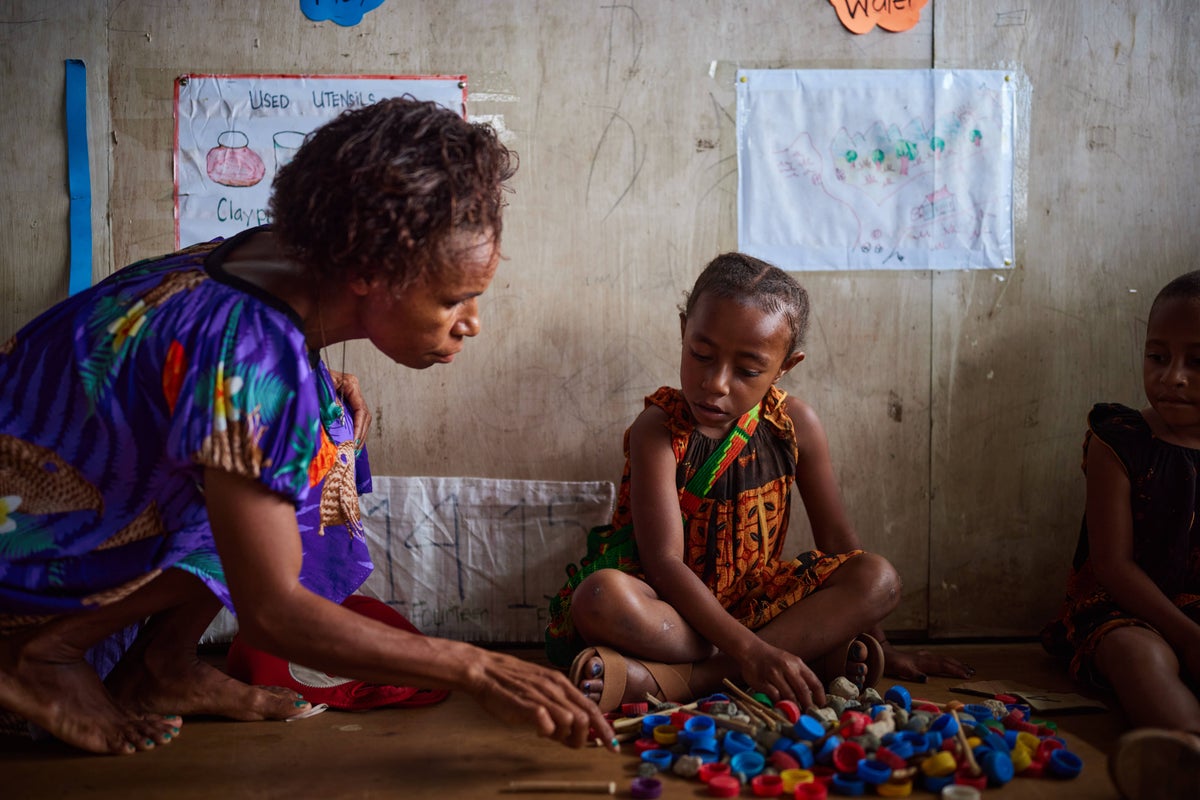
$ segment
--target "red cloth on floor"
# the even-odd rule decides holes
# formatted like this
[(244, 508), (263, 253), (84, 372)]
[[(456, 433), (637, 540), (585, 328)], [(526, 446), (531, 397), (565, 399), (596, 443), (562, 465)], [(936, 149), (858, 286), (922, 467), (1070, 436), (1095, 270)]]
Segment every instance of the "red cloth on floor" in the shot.
[[(334, 676), (287, 661), (245, 644), (239, 635), (235, 635), (226, 659), (226, 670), (232, 677), (252, 685), (286, 687), (297, 692), (314, 705), (324, 703), (335, 709), (356, 710), (384, 707), (413, 707), (433, 704), (448, 698), (449, 690), (433, 690), (410, 687), (373, 684), (363, 681)], [(422, 633), (402, 615), (379, 600), (359, 595), (351, 595), (341, 604), (346, 608), (394, 627), (417, 634)]]

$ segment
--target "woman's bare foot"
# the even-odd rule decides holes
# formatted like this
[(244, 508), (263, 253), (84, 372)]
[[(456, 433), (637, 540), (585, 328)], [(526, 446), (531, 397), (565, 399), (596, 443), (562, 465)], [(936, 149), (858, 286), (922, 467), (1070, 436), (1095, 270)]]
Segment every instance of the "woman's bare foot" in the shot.
[(311, 704), (294, 691), (285, 688), (252, 686), (237, 680), (198, 658), (194, 644), (182, 647), (174, 645), (156, 646), (152, 637), (149, 642), (138, 641), (113, 671), (106, 682), (115, 699), (130, 708), (148, 712), (217, 716), (242, 721), (277, 720), (295, 716), (311, 709)]
[(77, 653), (53, 637), (36, 636), (0, 641), (0, 704), (69, 745), (99, 754), (129, 754), (168, 743), (179, 734), (182, 721), (179, 716), (131, 712), (119, 708), (108, 694), (93, 668)]

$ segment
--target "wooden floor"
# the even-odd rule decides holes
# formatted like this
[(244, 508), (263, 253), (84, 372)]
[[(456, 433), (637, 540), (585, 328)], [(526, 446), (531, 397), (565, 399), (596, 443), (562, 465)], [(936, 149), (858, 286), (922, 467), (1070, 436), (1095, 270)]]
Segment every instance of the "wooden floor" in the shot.
[[(245, 723), (188, 719), (178, 740), (154, 751), (126, 757), (100, 757), (76, 753), (58, 744), (0, 739), (0, 797), (10, 800), (21, 798), (260, 798), (491, 798), (524, 796), (549, 800), (584, 796), (565, 793), (520, 795), (499, 793), (512, 780), (593, 780), (617, 782), (617, 797), (627, 797), (637, 761), (629, 745), (621, 756), (595, 749), (573, 750), (542, 740), (523, 730), (510, 730), (482, 712), (468, 697), (453, 694), (446, 702), (430, 708), (352, 713), (330, 711), (300, 722)], [(1060, 799), (1117, 797), (1107, 778), (1106, 756), (1124, 723), (1116, 712), (1061, 714), (1053, 717), (1068, 745), (1085, 762), (1082, 774), (1072, 781), (1018, 777), (1004, 787), (986, 790), (985, 798)], [(1008, 680), (1056, 691), (1075, 691), (1056, 663), (1044, 656), (1038, 644), (938, 645), (976, 668), (975, 680)], [(904, 684), (914, 696), (940, 701), (970, 698), (949, 690), (960, 680), (933, 679), (927, 684)], [(663, 799), (708, 797), (700, 782), (664, 775)], [(517, 653), (540, 661), (539, 650)], [(886, 679), (879, 686), (881, 692), (897, 682)], [(914, 792), (913, 797), (934, 797), (930, 793)]]

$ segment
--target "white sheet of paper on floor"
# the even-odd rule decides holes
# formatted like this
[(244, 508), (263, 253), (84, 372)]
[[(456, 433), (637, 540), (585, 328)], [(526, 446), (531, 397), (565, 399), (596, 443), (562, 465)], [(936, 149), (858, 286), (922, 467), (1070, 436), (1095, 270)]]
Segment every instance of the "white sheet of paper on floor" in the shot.
[(990, 698), (998, 694), (1005, 694), (1017, 697), (1039, 714), (1058, 712), (1107, 711), (1108, 707), (1103, 702), (1086, 697), (1077, 693), (1052, 691), (1015, 682), (999, 680), (964, 683), (950, 687), (952, 691), (981, 696)]

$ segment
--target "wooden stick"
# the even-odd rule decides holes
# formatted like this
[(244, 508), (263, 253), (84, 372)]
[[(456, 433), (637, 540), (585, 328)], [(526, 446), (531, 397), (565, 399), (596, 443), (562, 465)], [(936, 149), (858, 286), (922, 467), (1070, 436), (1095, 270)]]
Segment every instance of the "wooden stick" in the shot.
[(563, 780), (561, 781), (513, 781), (500, 791), (504, 792), (565, 792), (616, 795), (616, 783), (599, 781), (577, 781)]
[[(612, 726), (615, 732), (620, 732), (628, 728), (638, 726), (645, 717), (657, 712), (649, 712), (646, 714), (633, 717), (623, 717), (613, 722)], [(675, 707), (675, 710), (687, 711), (695, 709), (699, 704), (699, 700), (686, 705)], [(647, 697), (655, 700), (655, 702), (662, 702), (648, 694)]]
[(956, 732), (958, 740), (964, 751), (969, 764), (972, 777), (977, 777), (981, 774), (981, 770), (968, 743), (967, 738), (956, 709), (950, 706), (949, 712), (953, 717), (956, 723), (957, 728)]
[(754, 723), (747, 723), (732, 719), (712, 714), (696, 709), (694, 713), (701, 716), (705, 716), (713, 719), (720, 726), (755, 736), (761, 732), (761, 726)]
[(747, 707), (747, 711), (756, 712), (764, 722), (776, 730), (783, 723), (789, 722), (772, 707), (768, 707), (746, 692), (742, 690), (727, 678), (722, 683)]

